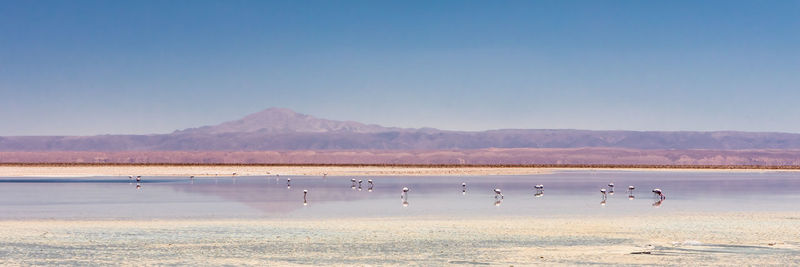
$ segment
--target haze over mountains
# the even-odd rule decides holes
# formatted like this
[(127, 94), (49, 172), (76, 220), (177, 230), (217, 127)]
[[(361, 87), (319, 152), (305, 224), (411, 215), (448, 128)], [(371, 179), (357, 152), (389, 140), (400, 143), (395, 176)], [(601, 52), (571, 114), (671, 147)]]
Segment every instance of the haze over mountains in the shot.
[(468, 150), (494, 148), (619, 148), (645, 150), (671, 150), (701, 149), (724, 150), (800, 149), (800, 134), (784, 133), (763, 133), (724, 131), (714, 132), (614, 131), (523, 129), (507, 129), (476, 132), (439, 130), (430, 128), (419, 129), (386, 127), (355, 122), (322, 119), (281, 108), (272, 108), (246, 116), (241, 119), (214, 125), (176, 131), (170, 134), (140, 135), (58, 136), (28, 136), (0, 137), (0, 151), (226, 151), (311, 150)]

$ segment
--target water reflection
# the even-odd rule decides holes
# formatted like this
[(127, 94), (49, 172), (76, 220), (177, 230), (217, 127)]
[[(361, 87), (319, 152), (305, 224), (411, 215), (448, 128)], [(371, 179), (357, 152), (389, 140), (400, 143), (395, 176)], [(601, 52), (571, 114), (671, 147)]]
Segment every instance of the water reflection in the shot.
[[(459, 184), (450, 177), (384, 177), (379, 181), (385, 188), (415, 188), (415, 206), (401, 213), (396, 209), (385, 209), (396, 205), (396, 190), (374, 190), (375, 183), (366, 179), (369, 194), (348, 190), (344, 186), (351, 179), (351, 190), (358, 186), (357, 180), (349, 177), (328, 177), (328, 183), (318, 177), (291, 177), (286, 180), (287, 190), (277, 177), (275, 183), (263, 177), (238, 177), (235, 185), (232, 179), (147, 177), (136, 184), (137, 190), (132, 190), (136, 176), (84, 178), (0, 178), (0, 218), (11, 218), (15, 216), (64, 217), (86, 214), (96, 217), (113, 216), (173, 217), (177, 216), (262, 217), (300, 216), (305, 217), (440, 215), (477, 216), (491, 212), (508, 215), (587, 214), (599, 213), (610, 214), (663, 213), (681, 211), (800, 211), (792, 202), (800, 188), (800, 180), (791, 175), (775, 174), (737, 174), (652, 173), (646, 172), (605, 174), (600, 172), (594, 178), (581, 173), (562, 173), (550, 175), (499, 177), (462, 177), (460, 195), (451, 190)], [(608, 194), (609, 186), (601, 186), (601, 210), (596, 201), (596, 186), (613, 176), (614, 182), (634, 184), (641, 188), (663, 188), (661, 195), (653, 192), (653, 201), (623, 201), (604, 206), (615, 199)], [(534, 197), (543, 197), (543, 191), (532, 181), (548, 183), (548, 198), (529, 199), (530, 188), (536, 188)], [(299, 195), (290, 185), (315, 192), (311, 195), (304, 193), (304, 208), (297, 204)], [(743, 196), (728, 193), (747, 187), (748, 202), (732, 201)], [(505, 208), (488, 211), (487, 198), (494, 198), (492, 202)], [(408, 191), (401, 192), (401, 205), (408, 208)], [(634, 190), (628, 187), (628, 200), (635, 200)], [(665, 193), (670, 193), (670, 202), (665, 206)], [(148, 190), (140, 190), (145, 180), (148, 184)], [(467, 182), (473, 191), (465, 195)], [(511, 197), (508, 201), (503, 200), (506, 193)], [(505, 189), (497, 192), (492, 189)]]
[(652, 206), (655, 207), (660, 207), (662, 204), (664, 200), (665, 199), (659, 199), (653, 203)]

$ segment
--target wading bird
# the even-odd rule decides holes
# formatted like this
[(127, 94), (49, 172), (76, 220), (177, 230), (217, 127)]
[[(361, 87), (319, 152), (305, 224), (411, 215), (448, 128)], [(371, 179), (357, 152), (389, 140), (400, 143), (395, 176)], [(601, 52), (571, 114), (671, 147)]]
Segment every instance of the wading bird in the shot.
[(495, 194), (495, 198), (497, 199), (500, 198), (498, 199), (503, 199), (504, 197), (501, 192), (501, 189), (497, 188), (494, 189)]
[(655, 189), (652, 190), (652, 191), (656, 196), (662, 200), (666, 199), (665, 198), (665, 195), (663, 194), (661, 189), (657, 188)]
[(600, 191), (602, 195), (603, 200), (605, 200), (607, 196), (607, 194), (606, 196), (607, 192), (605, 188), (601, 188), (603, 189), (600, 189)]
[(466, 192), (466, 183), (464, 182), (462, 182), (462, 194), (463, 196)]
[(307, 205), (307, 198), (308, 190), (303, 190), (303, 197), (304, 203), (303, 201), (304, 206)]
[(407, 194), (409, 190), (407, 187), (404, 187), (402, 190), (401, 196), (402, 204), (403, 207), (408, 207), (408, 194)]

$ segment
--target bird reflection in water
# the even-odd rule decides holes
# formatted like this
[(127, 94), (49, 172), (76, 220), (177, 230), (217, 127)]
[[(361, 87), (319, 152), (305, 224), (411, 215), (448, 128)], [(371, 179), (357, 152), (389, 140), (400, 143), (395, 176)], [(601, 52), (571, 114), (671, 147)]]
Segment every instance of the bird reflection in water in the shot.
[(495, 206), (500, 206), (502, 204), (503, 200), (503, 198), (498, 198), (500, 199), (496, 199), (496, 201), (494, 203)]
[(539, 184), (535, 186), (536, 192), (534, 195), (536, 197), (542, 197), (544, 193), (543, 190), (544, 186), (541, 184)]
[(658, 200), (651, 205), (654, 207), (660, 207), (662, 204), (664, 200), (665, 199), (660, 199)]
[(605, 206), (606, 204), (606, 198), (603, 198), (600, 203), (601, 206)]
[(137, 183), (136, 188), (137, 190), (141, 190), (141, 183)]

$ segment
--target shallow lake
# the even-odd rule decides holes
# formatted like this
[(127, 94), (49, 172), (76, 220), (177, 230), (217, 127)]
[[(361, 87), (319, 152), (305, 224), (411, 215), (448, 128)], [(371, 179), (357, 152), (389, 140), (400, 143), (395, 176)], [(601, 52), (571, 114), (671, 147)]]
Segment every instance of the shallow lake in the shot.
[[(759, 211), (793, 212), (800, 211), (800, 174), (793, 172), (762, 172), (608, 171), (560, 171), (552, 174), (521, 176), (413, 177), (329, 177), (285, 176), (237, 177), (143, 177), (140, 183), (126, 177), (48, 178), (44, 177), (0, 178), (0, 219), (139, 219), (182, 218), (334, 218), (427, 216), (465, 218), (483, 218), (529, 216), (557, 217), (562, 216), (606, 216), (640, 214), (651, 215), (655, 218), (677, 212), (736, 212)], [(654, 188), (662, 189), (667, 198), (661, 201), (650, 191)], [(614, 192), (603, 199), (600, 188), (610, 191), (609, 182), (615, 183)], [(401, 199), (402, 187), (409, 187), (407, 199)], [(502, 189), (503, 199), (496, 198), (493, 188)], [(533, 187), (539, 183), (545, 186), (541, 193)], [(629, 184), (637, 187), (632, 193), (627, 190)], [(352, 183), (351, 179), (362, 180), (361, 185)], [(368, 178), (375, 182), (371, 190)], [(308, 190), (306, 201), (302, 190)], [(468, 185), (463, 193), (462, 182)]]

